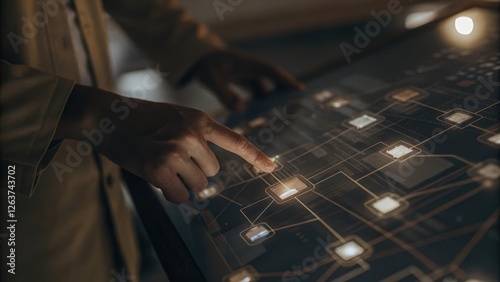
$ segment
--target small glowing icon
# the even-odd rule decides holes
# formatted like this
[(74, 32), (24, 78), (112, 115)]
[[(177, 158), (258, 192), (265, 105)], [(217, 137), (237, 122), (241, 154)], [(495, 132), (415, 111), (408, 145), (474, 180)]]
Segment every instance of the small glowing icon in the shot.
[(471, 34), (474, 28), (474, 24), (473, 20), (470, 17), (462, 16), (455, 19), (455, 27), (458, 33), (462, 34), (463, 35), (467, 35)]

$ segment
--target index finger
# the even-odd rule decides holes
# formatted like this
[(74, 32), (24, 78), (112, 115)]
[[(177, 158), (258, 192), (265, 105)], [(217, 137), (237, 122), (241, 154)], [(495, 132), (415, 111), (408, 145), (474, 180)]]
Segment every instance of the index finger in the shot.
[(263, 171), (269, 173), (273, 171), (275, 167), (274, 163), (261, 151), (247, 140), (246, 138), (221, 124), (215, 121), (212, 122), (210, 130), (204, 136), (206, 140), (210, 141), (224, 149), (240, 156), (249, 163)]

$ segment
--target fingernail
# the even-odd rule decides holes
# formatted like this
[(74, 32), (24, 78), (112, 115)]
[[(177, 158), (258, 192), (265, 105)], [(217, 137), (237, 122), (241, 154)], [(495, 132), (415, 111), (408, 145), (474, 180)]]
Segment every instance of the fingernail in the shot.
[(266, 171), (268, 172), (272, 172), (275, 168), (275, 164), (270, 160), (269, 161), (266, 165)]

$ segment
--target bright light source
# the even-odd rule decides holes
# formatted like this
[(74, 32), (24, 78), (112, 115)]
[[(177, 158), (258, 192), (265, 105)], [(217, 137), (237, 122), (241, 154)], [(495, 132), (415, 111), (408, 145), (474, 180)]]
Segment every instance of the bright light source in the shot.
[(217, 190), (217, 186), (214, 184), (209, 184), (205, 189), (197, 193), (197, 195), (200, 200), (204, 200), (212, 197), (216, 195), (218, 191)]
[(339, 246), (334, 249), (334, 251), (339, 257), (345, 261), (348, 261), (360, 255), (364, 252), (364, 249), (359, 244), (354, 241), (350, 241), (346, 243)]
[(387, 153), (394, 157), (394, 158), (398, 159), (409, 154), (410, 153), (414, 151), (410, 148), (406, 146), (402, 145), (398, 145), (392, 149), (388, 150), (387, 149)]
[(245, 235), (250, 241), (254, 242), (266, 236), (271, 232), (262, 225), (256, 225), (247, 231)]
[(469, 115), (464, 113), (458, 112), (456, 112), (451, 115), (445, 118), (447, 120), (457, 124), (460, 124), (472, 118), (473, 117)]
[(280, 181), (266, 189), (266, 192), (271, 196), (272, 196), (275, 201), (280, 204), (287, 201), (300, 194), (314, 187), (313, 185), (301, 175), (296, 175), (287, 179)]
[(245, 267), (237, 270), (232, 273), (231, 273), (223, 279), (223, 281), (228, 282), (248, 282), (257, 281), (258, 279), (257, 273), (255, 269), (251, 266), (247, 266)]
[(422, 12), (418, 12), (412, 13), (407, 15), (405, 19), (405, 27), (408, 29), (413, 29), (428, 23), (433, 20), (435, 19), (436, 13), (437, 12), (431, 11), (420, 11)]
[(471, 34), (474, 28), (474, 24), (473, 20), (470, 17), (462, 16), (455, 19), (455, 28), (459, 34), (466, 35)]
[(340, 108), (345, 106), (349, 104), (350, 102), (350, 101), (342, 97), (338, 97), (328, 102), (328, 104), (329, 106), (335, 108)]
[(265, 223), (261, 223), (250, 227), (240, 232), (240, 236), (247, 244), (251, 246), (259, 244), (267, 240), (275, 235), (275, 232)]
[(498, 133), (488, 138), (487, 140), (492, 143), (498, 145), (500, 145), (500, 133)]
[(500, 168), (497, 164), (493, 163), (489, 163), (485, 165), (477, 170), (477, 173), (482, 176), (488, 179), (492, 180), (496, 180), (500, 178)]
[(376, 201), (372, 204), (372, 207), (376, 209), (378, 211), (383, 214), (386, 214), (394, 210), (399, 207), (400, 207), (400, 203), (389, 196), (386, 196)]
[(352, 120), (348, 122), (348, 123), (352, 125), (358, 129), (361, 129), (377, 121), (377, 119), (368, 115), (365, 114)]

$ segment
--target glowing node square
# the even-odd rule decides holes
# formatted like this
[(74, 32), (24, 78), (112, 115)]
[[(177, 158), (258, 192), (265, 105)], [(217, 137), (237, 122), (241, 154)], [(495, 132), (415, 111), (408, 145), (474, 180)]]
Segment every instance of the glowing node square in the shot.
[(261, 223), (254, 225), (249, 228), (242, 231), (240, 233), (241, 238), (249, 245), (256, 245), (261, 243), (274, 236), (275, 232), (265, 223)]
[(325, 101), (333, 97), (333, 93), (327, 90), (323, 90), (325, 91), (322, 91), (313, 95), (313, 97), (316, 101), (320, 102), (320, 103)]
[(349, 104), (350, 102), (350, 101), (346, 99), (341, 97), (337, 97), (328, 102), (328, 106), (332, 107), (333, 108), (340, 108)]
[(254, 242), (266, 236), (271, 232), (264, 227), (265, 226), (260, 225), (256, 225), (248, 230), (245, 235), (250, 241)]
[(403, 102), (406, 102), (411, 99), (415, 97), (419, 96), (419, 92), (415, 90), (411, 89), (405, 89), (393, 95), (392, 96), (393, 99)]
[(458, 112), (456, 112), (451, 115), (445, 118), (447, 120), (454, 123), (459, 124), (460, 124), (472, 118), (472, 116), (464, 113)]
[(271, 196), (272, 196), (277, 203), (281, 203), (285, 202), (302, 193), (312, 188), (314, 186), (301, 175), (296, 175), (289, 178), (271, 186), (265, 190)]
[(488, 179), (495, 180), (499, 179), (500, 177), (500, 168), (497, 164), (493, 163), (489, 163), (485, 165), (477, 170), (477, 173), (482, 176)]
[(206, 188), (199, 192), (197, 194), (198, 199), (203, 200), (210, 198), (216, 195), (218, 192), (217, 186), (214, 184), (209, 184)]
[(385, 197), (379, 199), (372, 204), (372, 207), (378, 211), (383, 214), (386, 214), (396, 209), (402, 205), (396, 200), (389, 196), (385, 196)]
[(241, 268), (231, 273), (224, 278), (223, 281), (228, 282), (248, 282), (257, 281), (258, 279), (257, 273), (255, 269), (254, 268), (250, 266), (245, 266), (247, 267)]
[(387, 153), (397, 159), (398, 159), (409, 154), (410, 153), (414, 151), (408, 147), (404, 145), (398, 145), (394, 148), (386, 151)]
[(500, 133), (498, 133), (494, 135), (486, 139), (490, 142), (497, 145), (500, 145)]
[(377, 119), (366, 114), (349, 121), (348, 123), (353, 126), (357, 129), (361, 129), (377, 121)]
[(345, 261), (349, 261), (359, 256), (365, 252), (364, 248), (354, 241), (350, 241), (348, 242), (343, 244), (335, 248), (334, 251), (339, 257)]

